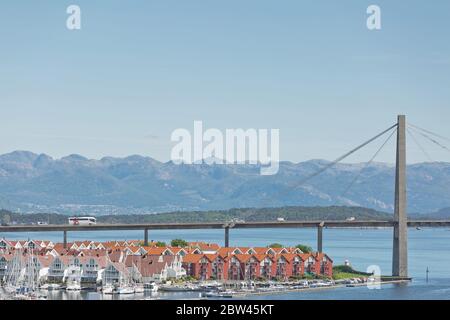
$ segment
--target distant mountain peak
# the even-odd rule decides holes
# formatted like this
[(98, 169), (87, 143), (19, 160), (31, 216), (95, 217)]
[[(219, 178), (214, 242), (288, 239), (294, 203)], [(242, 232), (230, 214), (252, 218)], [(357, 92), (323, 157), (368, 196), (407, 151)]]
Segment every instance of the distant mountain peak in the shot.
[(38, 156), (39, 155), (29, 151), (17, 150), (10, 153), (0, 155), (0, 159), (3, 160), (13, 161), (20, 162), (33, 162)]
[(90, 161), (87, 158), (78, 154), (71, 154), (71, 155), (61, 158), (61, 161), (76, 161), (81, 162)]
[(45, 154), (40, 154), (34, 161), (33, 166), (34, 164), (34, 167), (38, 168), (42, 167), (47, 166), (53, 161), (53, 158)]

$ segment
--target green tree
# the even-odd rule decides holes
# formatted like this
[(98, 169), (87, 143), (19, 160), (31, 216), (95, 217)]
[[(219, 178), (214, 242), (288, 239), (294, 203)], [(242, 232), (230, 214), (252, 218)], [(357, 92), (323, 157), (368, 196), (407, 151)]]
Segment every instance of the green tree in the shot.
[(297, 248), (301, 250), (301, 251), (305, 253), (309, 253), (313, 251), (313, 250), (310, 246), (299, 244), (295, 247)]
[(270, 248), (283, 248), (283, 245), (279, 243), (273, 243), (268, 246)]
[(156, 247), (166, 247), (167, 246), (165, 242), (158, 241), (155, 243)]
[(188, 246), (188, 242), (184, 240), (180, 239), (173, 239), (171, 242), (171, 246), (174, 247), (184, 247)]

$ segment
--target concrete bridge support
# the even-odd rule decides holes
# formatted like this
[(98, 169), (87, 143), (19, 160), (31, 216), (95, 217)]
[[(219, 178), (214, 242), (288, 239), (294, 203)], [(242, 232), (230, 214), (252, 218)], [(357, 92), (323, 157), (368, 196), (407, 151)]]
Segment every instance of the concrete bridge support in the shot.
[(224, 228), (225, 232), (225, 239), (224, 244), (225, 242), (225, 247), (229, 247), (229, 229), (230, 229), (229, 227), (226, 227)]
[(148, 246), (149, 245), (148, 238), (148, 229), (144, 229), (144, 246)]
[(317, 252), (322, 253), (323, 251), (323, 232), (324, 222), (323, 222), (319, 224), (317, 231)]
[(404, 115), (398, 115), (397, 140), (396, 172), (395, 189), (395, 202), (394, 221), (393, 244), (393, 254), (392, 275), (400, 277), (408, 277), (407, 244), (407, 224), (406, 201), (406, 120)]
[(67, 232), (65, 229), (63, 232), (63, 248), (66, 249), (67, 249)]

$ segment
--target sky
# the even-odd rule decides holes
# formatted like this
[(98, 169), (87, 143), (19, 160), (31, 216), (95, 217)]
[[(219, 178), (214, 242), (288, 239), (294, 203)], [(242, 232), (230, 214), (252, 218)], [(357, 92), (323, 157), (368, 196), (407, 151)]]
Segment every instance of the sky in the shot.
[[(164, 161), (169, 160), (171, 147), (170, 135), (177, 128), (193, 129), (194, 120), (202, 120), (205, 128), (245, 128), (280, 129), (280, 159), (297, 162), (312, 159), (334, 159), (395, 123), (397, 114), (406, 114), (409, 122), (450, 138), (450, 42), (450, 1), (414, 1), (348, 0), (344, 1), (254, 0), (237, 1), (179, 0), (150, 1), (22, 0), (4, 2), (0, 7), (0, 153), (22, 150), (48, 154), (57, 158), (76, 153), (92, 158), (138, 154)], [(366, 27), (367, 7), (372, 4), (380, 5), (382, 30), (371, 31)], [(81, 7), (81, 30), (70, 31), (66, 28), (67, 8), (71, 3)], [(416, 136), (433, 161), (450, 161), (450, 153)], [(368, 161), (383, 141), (379, 140), (348, 159), (347, 163)], [(429, 160), (415, 143), (408, 139), (408, 163)], [(377, 157), (377, 161), (394, 162), (394, 145), (393, 139)]]

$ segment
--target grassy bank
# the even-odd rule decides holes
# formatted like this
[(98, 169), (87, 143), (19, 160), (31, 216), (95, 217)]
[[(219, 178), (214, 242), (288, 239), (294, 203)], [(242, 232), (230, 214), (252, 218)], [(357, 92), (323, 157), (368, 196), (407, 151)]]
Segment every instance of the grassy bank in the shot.
[(351, 266), (340, 265), (338, 266), (333, 267), (333, 278), (334, 280), (338, 280), (354, 278), (367, 278), (372, 275), (372, 274), (354, 270)]

